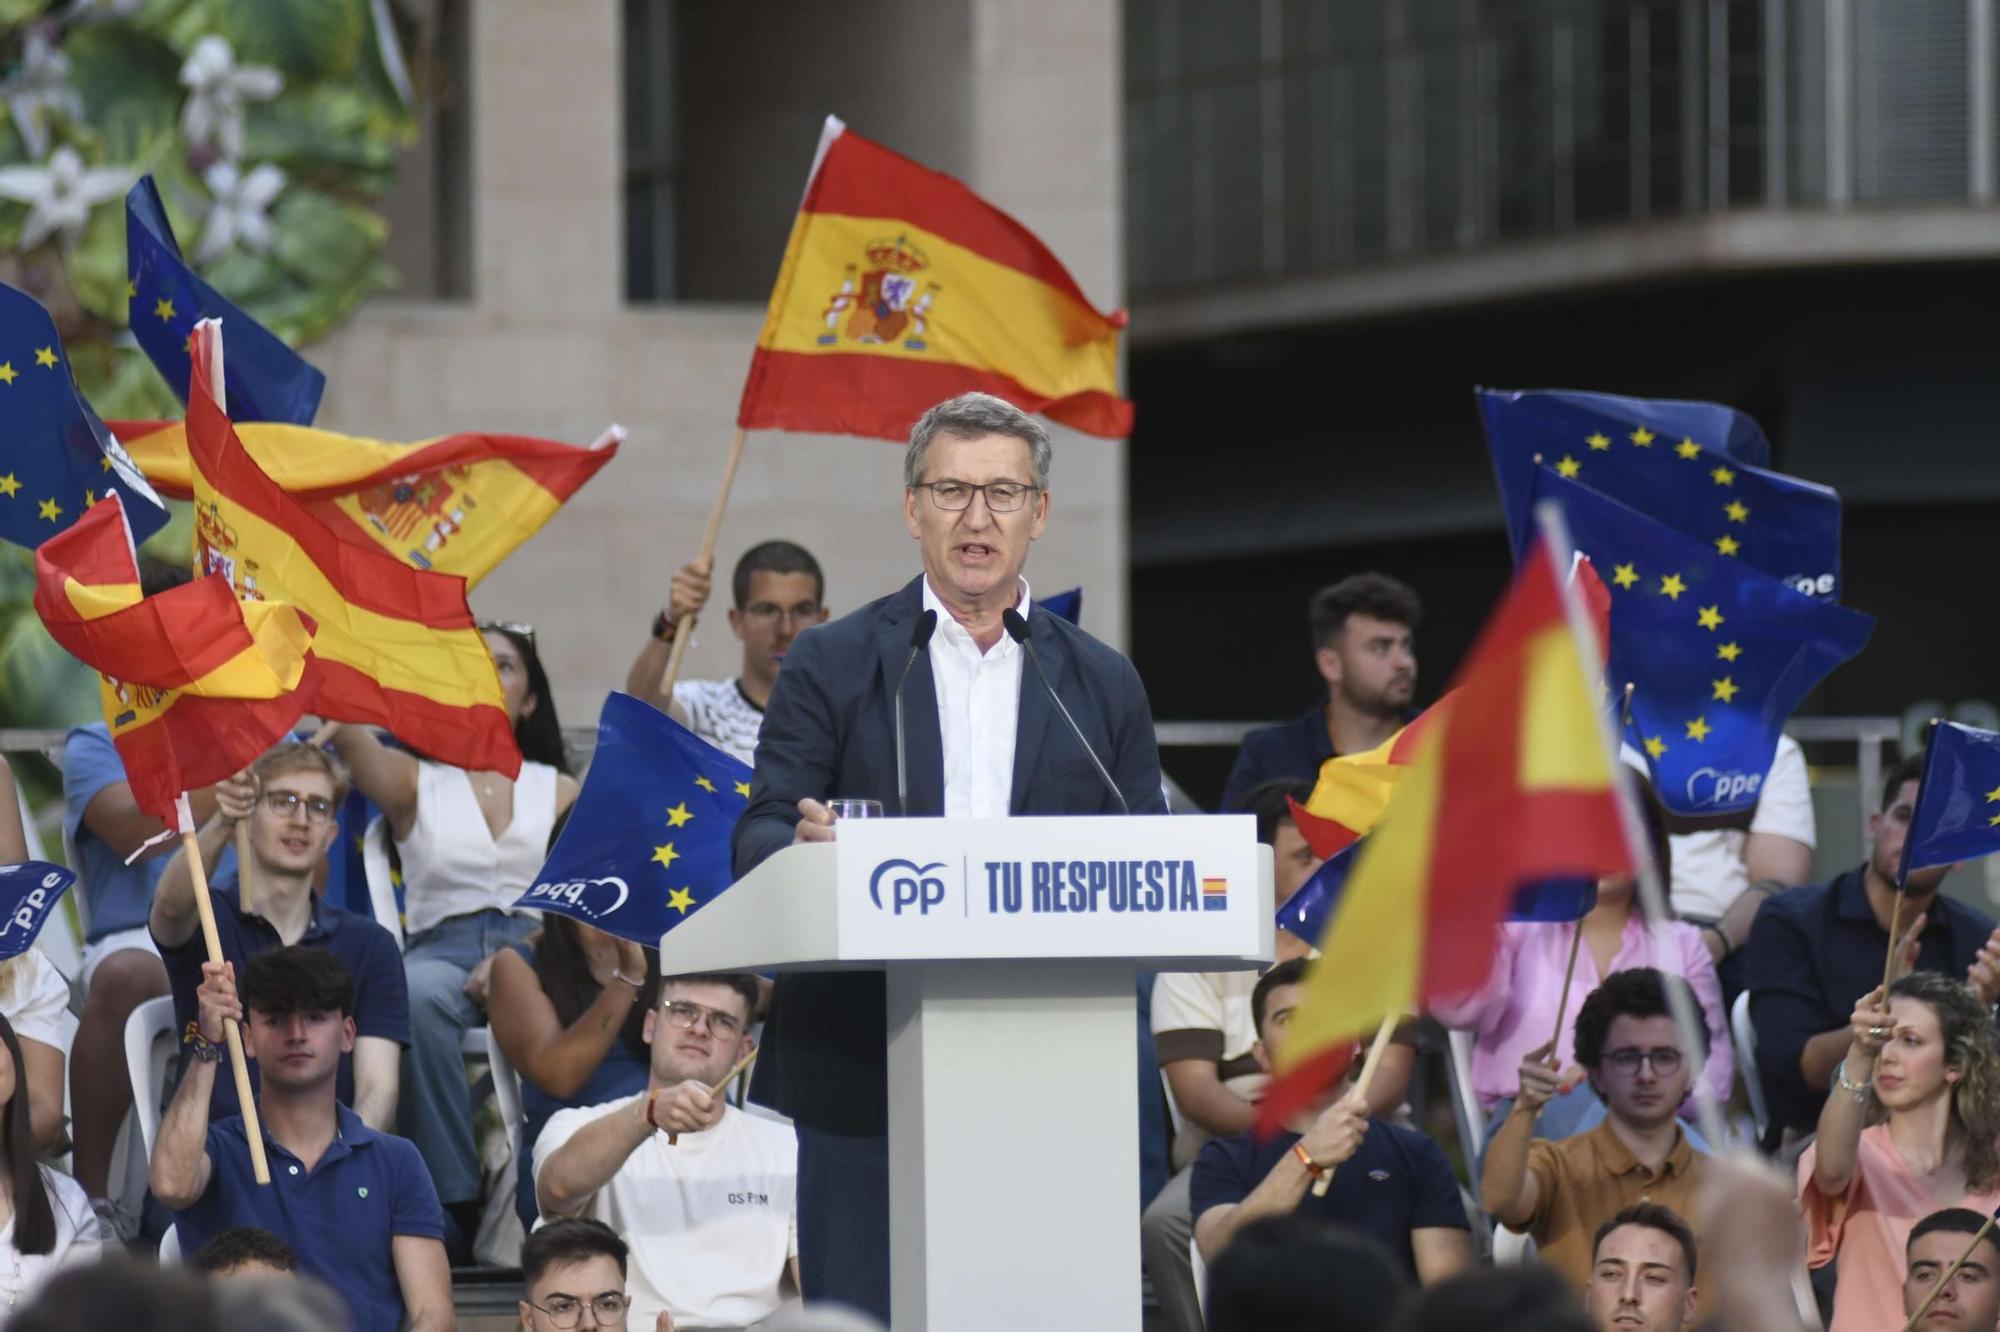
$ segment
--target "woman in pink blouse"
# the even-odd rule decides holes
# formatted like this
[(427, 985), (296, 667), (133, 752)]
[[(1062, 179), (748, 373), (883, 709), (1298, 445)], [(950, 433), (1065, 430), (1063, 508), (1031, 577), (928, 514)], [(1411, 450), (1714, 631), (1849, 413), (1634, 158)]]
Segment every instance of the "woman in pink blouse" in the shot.
[(1850, 1045), (1819, 1119), (1817, 1140), (1799, 1161), (1800, 1201), (1808, 1232), (1807, 1266), (1816, 1269), (1838, 1259), (1831, 1332), (1869, 1332), (1902, 1326), (1906, 1244), (1914, 1222), (1940, 1208), (1963, 1207), (1990, 1214), (2000, 1203), (2000, 1059), (1991, 1012), (1966, 985), (1936, 973), (1915, 973), (1890, 984), (1886, 1005), (1879, 987), (1860, 999), (1851, 1020)]

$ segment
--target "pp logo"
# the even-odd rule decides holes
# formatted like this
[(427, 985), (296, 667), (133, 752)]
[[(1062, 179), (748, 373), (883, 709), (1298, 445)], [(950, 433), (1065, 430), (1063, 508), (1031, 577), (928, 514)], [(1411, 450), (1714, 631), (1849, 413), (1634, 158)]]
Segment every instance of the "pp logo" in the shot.
[[(931, 873), (943, 868), (943, 861), (921, 866), (907, 859), (885, 861), (875, 869), (870, 878), (870, 897), (876, 907), (900, 915), (907, 909), (915, 909), (921, 916), (942, 903), (945, 895), (945, 882)], [(890, 893), (890, 901), (886, 906), (881, 895), (886, 878)]]

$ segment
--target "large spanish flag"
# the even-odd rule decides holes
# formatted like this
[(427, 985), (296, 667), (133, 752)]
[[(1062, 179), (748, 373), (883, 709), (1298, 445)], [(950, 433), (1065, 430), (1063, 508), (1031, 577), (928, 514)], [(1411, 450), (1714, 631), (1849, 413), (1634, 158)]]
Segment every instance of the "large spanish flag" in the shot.
[[(263, 472), (341, 538), (372, 548), (380, 548), (415, 568), (460, 575), (473, 587), (519, 544), (534, 534), (576, 490), (616, 455), (619, 432), (615, 428), (590, 448), (513, 434), (461, 433), (403, 445), (298, 425), (236, 422), (237, 439)], [(192, 499), (192, 475), (185, 424), (171, 421), (118, 421), (109, 424), (148, 480), (165, 496)]]
[(1449, 695), (1454, 705), (1424, 728), (1397, 786), (1393, 807), (1365, 843), (1286, 1033), (1273, 1081), (1260, 1108), (1259, 1129), (1272, 1131), (1323, 1095), (1347, 1064), (1356, 1038), (1389, 1016), (1484, 984), (1493, 956), (1495, 931), (1519, 886), (1536, 879), (1630, 874), (1636, 863), (1621, 820), (1606, 729), (1596, 712), (1594, 682), (1565, 610), (1564, 594), (1545, 544), (1532, 551)]
[(1029, 230), (957, 181), (867, 141), (830, 116), (779, 273), (741, 402), (740, 427), (840, 433), (901, 440), (922, 411), (961, 392), (981, 390), (1090, 434), (1120, 439), (1131, 432), (1132, 406), (1117, 395), (1118, 339), (1126, 316), (1098, 312), (1057, 258)]
[(142, 597), (132, 537), (119, 495), (96, 502), (72, 527), (45, 541), (36, 551), (35, 607), (52, 638), (99, 674), (104, 713), (139, 807), (171, 825), (176, 796), (236, 773), (288, 733), (311, 700), (305, 684), (313, 624), (292, 605), (274, 601), (239, 602), (225, 577), (208, 576), (150, 598)]
[(384, 726), (411, 748), (440, 762), (515, 776), (521, 764), (495, 669), (466, 601), (465, 579), (416, 569), (384, 552), (343, 540), (256, 465), (209, 388), (209, 366), (220, 353), (219, 322), (208, 319), (197, 325), (187, 423), (196, 524), (197, 567), (225, 574), (241, 598), (279, 598), (297, 605), (316, 621), (314, 674), (318, 690), (316, 709), (323, 718)]

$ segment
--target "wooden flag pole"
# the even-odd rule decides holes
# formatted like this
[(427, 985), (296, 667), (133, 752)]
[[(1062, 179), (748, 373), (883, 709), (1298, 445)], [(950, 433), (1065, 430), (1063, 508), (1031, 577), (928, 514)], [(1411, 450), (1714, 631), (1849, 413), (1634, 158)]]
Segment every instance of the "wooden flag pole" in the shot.
[(1889, 941), (1885, 960), (1882, 986), (1885, 1006), (1886, 1005), (1888, 988), (1892, 981), (1898, 950), (1901, 913), (1905, 895), (1903, 887), (1899, 884), (1896, 888), (1889, 931)]
[[(740, 424), (734, 432), (721, 483), (711, 509), (697, 562), (712, 568), (715, 550), (727, 503), (742, 456), (746, 438), (746, 429)], [(674, 638), (658, 692), (669, 701), (687, 647), (698, 617), (691, 614), (675, 624)]]
[(1903, 1325), (1903, 1332), (1913, 1332), (1944, 1289), (1980, 1244), (1990, 1237), (1995, 1229), (1996, 1215), (1989, 1214), (1981, 1227), (1961, 1253), (1931, 1287), (1915, 1311)]
[[(1392, 1012), (1384, 1017), (1366, 1056), (1352, 1094), (1365, 1097), (1401, 1017), (1398, 1013)], [(1324, 1171), (1311, 1187), (1314, 1196), (1324, 1197), (1331, 1184), (1336, 1167)]]
[(1582, 934), (1582, 921), (1580, 917), (1575, 924), (1573, 938), (1559, 1000), (1558, 1010), (1552, 1042), (1559, 1047), (1567, 1013), (1567, 1006), (1574, 974), (1579, 957)]
[[(755, 1046), (727, 1073), (708, 1089), (711, 1096), (720, 1094), (756, 1060), (759, 1051)], [(677, 1145), (678, 1133), (669, 1131), (669, 1146)]]
[[(239, 1025), (233, 1018), (225, 1021), (225, 1034), (256, 1182), (262, 1186), (270, 1183), (269, 1168)], [(207, 875), (185, 794), (179, 798), (182, 846), (187, 859), (208, 960), (220, 964), (225, 962), (217, 928)]]
[(234, 831), (234, 843), (237, 859), (237, 876), (239, 891), (239, 902), (242, 910), (246, 913), (253, 911), (253, 879), (249, 824), (247, 820), (236, 823)]

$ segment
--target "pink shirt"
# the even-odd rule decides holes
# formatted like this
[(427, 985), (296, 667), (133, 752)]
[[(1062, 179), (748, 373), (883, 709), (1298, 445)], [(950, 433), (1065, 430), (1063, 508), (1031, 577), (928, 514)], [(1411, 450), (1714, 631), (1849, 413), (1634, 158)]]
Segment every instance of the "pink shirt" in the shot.
[[(1484, 1109), (1491, 1110), (1497, 1101), (1517, 1094), (1519, 1066), (1527, 1053), (1546, 1042), (1554, 1031), (1575, 924), (1540, 922), (1506, 922), (1501, 927), (1498, 952), (1487, 986), (1473, 997), (1436, 1004), (1431, 1012), (1443, 1025), (1473, 1032), (1472, 1083)], [(1653, 936), (1636, 907), (1627, 921), (1611, 971), (1650, 967), (1686, 979), (1703, 1009), (1710, 1039), (1705, 1074), (1719, 1101), (1728, 1101), (1733, 1081), (1733, 1057), (1720, 985), (1714, 964), (1695, 927), (1678, 921), (1662, 927), (1660, 956), (1656, 956)], [(1574, 1061), (1574, 1018), (1581, 1003), (1603, 980), (1588, 945), (1580, 949), (1556, 1053), (1563, 1069)]]
[(1817, 1145), (1809, 1147), (1799, 1161), (1800, 1203), (1808, 1231), (1807, 1266), (1816, 1270), (1838, 1256), (1838, 1275), (1830, 1332), (1875, 1332), (1904, 1325), (1903, 1293), (1908, 1236), (1916, 1221), (1942, 1208), (1958, 1206), (1989, 1214), (2000, 1204), (2000, 1188), (1955, 1199), (1934, 1198), (1926, 1184), (1910, 1170), (1884, 1123), (1861, 1131), (1854, 1173), (1843, 1195), (1833, 1198), (1821, 1192), (1812, 1180)]

